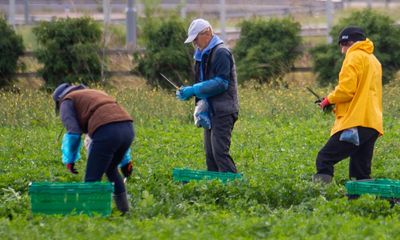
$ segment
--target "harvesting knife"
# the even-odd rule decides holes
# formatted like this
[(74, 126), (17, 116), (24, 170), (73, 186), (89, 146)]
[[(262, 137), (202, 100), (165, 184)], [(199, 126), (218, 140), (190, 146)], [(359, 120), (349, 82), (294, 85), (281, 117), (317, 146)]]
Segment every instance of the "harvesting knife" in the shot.
[(161, 73), (160, 74), (161, 76), (172, 85), (175, 89), (179, 89), (179, 87), (174, 83), (170, 80), (164, 75)]
[(317, 99), (318, 101), (322, 101), (321, 97), (312, 90), (311, 88), (307, 87), (306, 87), (308, 91), (312, 93)]

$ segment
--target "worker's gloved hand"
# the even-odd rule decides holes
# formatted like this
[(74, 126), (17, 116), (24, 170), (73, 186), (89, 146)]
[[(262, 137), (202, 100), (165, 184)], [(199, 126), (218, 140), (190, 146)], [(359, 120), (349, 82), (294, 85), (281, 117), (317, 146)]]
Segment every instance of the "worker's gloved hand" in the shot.
[(330, 112), (332, 109), (332, 105), (329, 101), (328, 98), (324, 97), (326, 98), (323, 98), (321, 102), (319, 104), (320, 108), (325, 112)]
[(66, 164), (67, 169), (73, 174), (78, 174), (78, 172), (75, 168), (75, 163), (70, 163)]
[(319, 104), (320, 108), (323, 109), (327, 107), (329, 105), (330, 105), (329, 101), (326, 97), (324, 98), (323, 98), (321, 102)]
[(182, 101), (184, 101), (189, 100), (193, 95), (194, 97), (194, 88), (191, 86), (184, 86), (182, 87), (176, 91), (176, 98)]
[(130, 177), (133, 171), (133, 169), (132, 162), (130, 162), (120, 168), (122, 173), (126, 178)]
[(317, 99), (314, 103), (318, 105), (318, 107), (321, 103), (322, 102), (321, 99)]

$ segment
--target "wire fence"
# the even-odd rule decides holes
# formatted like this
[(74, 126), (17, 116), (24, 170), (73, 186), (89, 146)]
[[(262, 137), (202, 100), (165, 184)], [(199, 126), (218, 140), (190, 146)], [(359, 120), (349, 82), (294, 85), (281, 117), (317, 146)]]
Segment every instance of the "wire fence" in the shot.
[[(112, 77), (130, 76), (134, 76), (135, 75), (131, 70), (110, 70), (104, 71), (102, 75), (107, 78)], [(107, 57), (115, 56), (119, 57), (123, 56), (126, 57), (131, 55), (132, 53), (131, 51), (121, 48), (123, 49), (106, 49), (104, 54)], [(24, 79), (39, 78), (41, 77), (39, 73), (35, 71), (24, 71), (22, 72), (17, 72), (15, 76), (18, 78)], [(293, 66), (291, 70), (291, 72), (311, 72), (313, 67), (309, 67)], [(33, 51), (26, 51), (23, 56), (26, 58), (35, 59), (35, 56)], [(139, 49), (135, 50), (138, 52), (142, 52), (146, 49)], [(99, 51), (99, 55), (103, 55), (103, 53)]]
[[(222, 0), (161, 0), (159, 6), (162, 10), (180, 10), (181, 17), (192, 16), (197, 16), (215, 18), (219, 18), (222, 7), (226, 12), (226, 19), (239, 18), (248, 18), (254, 16), (284, 16), (302, 14), (312, 16), (325, 13), (328, 0)], [(105, 20), (104, 9), (105, 5), (103, 0), (0, 0), (0, 12), (6, 17), (10, 19), (10, 15), (14, 15), (12, 25), (17, 24), (33, 24), (39, 21), (49, 21), (55, 18), (70, 17), (77, 17), (88, 15), (98, 20)], [(344, 9), (350, 7), (391, 7), (400, 5), (400, 0), (330, 0), (333, 4), (333, 9)], [(110, 19), (114, 22), (125, 22), (127, 0), (110, 0), (109, 11), (111, 15)], [(135, 8), (138, 15), (143, 17), (145, 5), (142, 3), (144, 1), (135, 1)]]
[[(299, 15), (310, 17), (312, 24), (302, 24), (301, 37), (328, 37), (330, 27), (333, 23), (325, 22), (314, 23), (312, 19), (316, 16), (324, 17), (328, 20), (328, 14), (354, 7), (391, 8), (400, 6), (400, 0), (285, 0), (161, 0), (158, 6), (162, 11), (176, 11), (184, 18), (204, 17), (213, 21), (219, 27), (215, 29), (218, 34), (222, 34), (227, 43), (238, 39), (240, 35), (240, 29), (230, 26), (226, 27), (224, 22), (250, 18), (254, 16), (269, 17), (295, 16)], [(50, 21), (57, 18), (71, 18), (89, 16), (98, 21), (110, 21), (106, 24), (126, 24), (127, 12), (127, 0), (0, 0), (0, 14), (9, 19), (11, 25), (33, 25), (41, 21)], [(137, 16), (144, 16), (145, 8), (144, 2), (149, 0), (133, 1), (134, 9)], [(116, 49), (106, 49), (105, 45), (104, 49), (106, 55), (120, 54), (127, 55), (132, 53), (120, 46)], [(107, 71), (104, 75), (130, 75), (130, 71)], [(18, 73), (18, 77), (37, 77), (37, 72)], [(311, 67), (295, 67), (292, 71), (311, 71)], [(26, 52), (25, 56), (33, 58), (32, 52)], [(225, 19), (221, 18), (222, 14)]]
[[(104, 12), (104, 2), (100, 0), (82, 0), (76, 1), (72, 0), (0, 0), (0, 10), (7, 18), (13, 14), (9, 11), (14, 11), (15, 16), (13, 24), (33, 24), (39, 21), (49, 21), (57, 17), (77, 17), (85, 15), (89, 15), (96, 19), (101, 20), (105, 19)], [(224, 0), (227, 19), (236, 18), (247, 18), (253, 16), (282, 16), (294, 14), (307, 14), (314, 15), (325, 11), (325, 4), (323, 1), (309, 0), (283, 0), (279, 1), (273, 0)], [(162, 0), (159, 7), (164, 10), (175, 10), (180, 9), (180, 13), (183, 18), (189, 15), (214, 18), (218, 18), (222, 7), (221, 0), (206, 1), (204, 0)], [(112, 0), (110, 3), (111, 20), (115, 22), (120, 22), (125, 21), (126, 1), (120, 0)], [(144, 4), (136, 0), (135, 8), (139, 16), (144, 16)], [(334, 1), (336, 7), (341, 8), (343, 5), (343, 1)], [(13, 1), (15, 5), (14, 10), (10, 10), (10, 3)]]
[[(328, 34), (332, 23), (332, 17), (334, 12), (343, 10), (350, 7), (369, 7), (373, 8), (380, 7), (392, 8), (396, 6), (400, 6), (400, 0), (288, 0), (160, 0), (158, 6), (161, 11), (172, 11), (179, 12), (182, 18), (190, 18), (201, 17), (209, 19), (215, 23), (217, 32), (219, 31), (224, 39), (228, 42), (236, 40), (240, 33), (231, 23), (240, 20), (247, 19), (254, 16), (265, 17), (300, 16), (311, 19), (318, 16), (324, 18), (325, 22), (314, 22), (310, 19), (308, 23), (303, 23), (302, 36), (326, 36), (329, 42)], [(89, 16), (95, 20), (100, 21), (104, 21), (110, 24), (118, 24), (125, 25), (126, 29), (133, 29), (127, 25), (127, 1), (134, 2), (133, 6), (136, 16), (144, 16), (145, 12), (145, 5), (149, 5), (149, 2), (158, 2), (153, 0), (49, 0), (0, 0), (0, 14), (9, 20), (9, 23), (14, 26), (19, 25), (29, 25), (36, 24), (41, 21), (50, 21), (57, 18), (72, 18), (85, 16)], [(225, 22), (230, 23), (227, 27)], [(137, 21), (133, 23), (137, 25)]]

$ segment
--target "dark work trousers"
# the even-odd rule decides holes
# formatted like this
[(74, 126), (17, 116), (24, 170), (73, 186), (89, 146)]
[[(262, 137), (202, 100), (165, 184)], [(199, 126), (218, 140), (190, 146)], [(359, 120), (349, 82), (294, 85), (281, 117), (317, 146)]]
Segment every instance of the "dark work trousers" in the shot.
[(204, 144), (206, 155), (206, 162), (208, 171), (229, 172), (237, 173), (237, 170), (235, 164), (232, 158), (229, 153), (230, 148), (232, 131), (235, 123), (238, 118), (238, 113), (222, 116), (215, 116), (211, 118), (211, 122), (212, 128), (204, 130)]
[(316, 162), (317, 172), (319, 174), (327, 174), (333, 177), (334, 171), (334, 165), (344, 159), (350, 156), (349, 171), (349, 175), (350, 179), (355, 178), (358, 180), (363, 179), (369, 179), (371, 172), (371, 164), (375, 143), (379, 135), (378, 131), (372, 128), (358, 127), (358, 131), (360, 143), (359, 146), (339, 140), (342, 131), (336, 133), (332, 136), (330, 138), (323, 148), (319, 151)]
[(100, 127), (93, 133), (90, 154), (89, 152), (85, 178), (85, 182), (89, 182), (100, 181), (102, 177), (105, 173), (110, 182), (114, 183), (114, 193), (118, 194), (126, 191), (122, 178), (118, 171), (118, 165), (129, 148), (134, 138), (133, 124), (129, 121), (121, 122), (107, 124)]

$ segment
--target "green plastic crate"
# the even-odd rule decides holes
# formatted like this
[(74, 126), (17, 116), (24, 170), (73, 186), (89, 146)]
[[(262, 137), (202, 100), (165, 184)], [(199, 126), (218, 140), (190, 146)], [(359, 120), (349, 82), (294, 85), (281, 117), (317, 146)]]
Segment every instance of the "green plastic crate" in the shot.
[(227, 172), (216, 172), (212, 171), (196, 170), (186, 169), (174, 168), (173, 171), (173, 177), (174, 181), (183, 182), (187, 182), (193, 180), (209, 180), (218, 179), (222, 181), (223, 182), (225, 182), (237, 179), (242, 179), (242, 175), (240, 174), (233, 173)]
[(348, 195), (355, 195), (370, 194), (386, 198), (400, 198), (400, 180), (382, 179), (376, 179), (374, 180), (349, 181), (345, 184), (346, 190), (347, 188)]
[(114, 188), (111, 182), (71, 183), (49, 182), (33, 182), (29, 184), (29, 193), (31, 201), (32, 214), (60, 214), (64, 215), (69, 214), (77, 214), (84, 213), (89, 215), (98, 214), (105, 216), (111, 215), (111, 205), (112, 193)]

